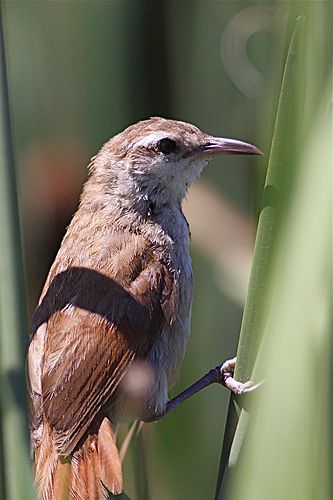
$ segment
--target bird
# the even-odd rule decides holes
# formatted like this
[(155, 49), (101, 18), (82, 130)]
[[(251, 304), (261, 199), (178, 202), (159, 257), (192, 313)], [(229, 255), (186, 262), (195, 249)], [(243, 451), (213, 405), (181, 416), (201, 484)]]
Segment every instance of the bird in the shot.
[[(169, 401), (168, 392), (177, 379), (189, 338), (194, 283), (189, 248), (190, 235), (189, 225), (182, 211), (182, 203), (190, 186), (213, 156), (231, 154), (263, 154), (255, 145), (238, 140), (215, 137), (186, 122), (158, 117), (152, 117), (131, 125), (105, 143), (89, 164), (89, 175), (82, 192), (78, 208), (69, 225), (46, 281), (31, 322), (30, 339), (26, 363), (31, 443), (36, 488), (40, 499), (100, 500), (123, 491), (122, 467), (116, 442), (117, 426), (130, 407), (135, 417), (148, 422), (158, 420), (190, 395), (213, 381), (232, 380), (233, 362), (227, 362), (227, 370), (214, 370), (177, 399)], [(239, 383), (235, 391), (241, 393), (245, 388)], [(136, 404), (130, 404), (131, 388)]]

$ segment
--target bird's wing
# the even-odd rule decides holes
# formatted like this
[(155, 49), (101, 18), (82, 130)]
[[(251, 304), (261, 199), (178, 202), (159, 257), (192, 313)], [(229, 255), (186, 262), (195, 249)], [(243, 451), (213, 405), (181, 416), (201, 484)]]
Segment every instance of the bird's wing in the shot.
[(30, 394), (35, 421), (44, 417), (52, 429), (56, 446), (59, 452), (66, 455), (71, 453), (85, 435), (97, 429), (104, 410), (112, 404), (116, 388), (134, 358), (144, 359), (167, 323), (171, 322), (176, 312), (177, 290), (172, 274), (165, 265), (155, 258), (150, 248), (137, 236), (133, 236), (123, 253), (123, 247), (116, 247), (112, 258), (104, 267), (102, 272), (93, 269), (73, 266), (60, 270), (54, 266), (33, 321), (34, 331), (42, 331), (46, 324), (46, 333), (32, 338), (28, 362)]

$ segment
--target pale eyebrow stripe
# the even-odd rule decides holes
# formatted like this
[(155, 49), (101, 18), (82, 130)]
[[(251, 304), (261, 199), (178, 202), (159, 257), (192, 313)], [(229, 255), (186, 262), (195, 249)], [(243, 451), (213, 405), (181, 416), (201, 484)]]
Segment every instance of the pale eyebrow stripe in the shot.
[(147, 147), (158, 142), (161, 139), (169, 137), (169, 136), (166, 132), (160, 131), (161, 132), (156, 132), (152, 133), (147, 136), (144, 137), (138, 141), (134, 141), (130, 143), (129, 148), (138, 147)]

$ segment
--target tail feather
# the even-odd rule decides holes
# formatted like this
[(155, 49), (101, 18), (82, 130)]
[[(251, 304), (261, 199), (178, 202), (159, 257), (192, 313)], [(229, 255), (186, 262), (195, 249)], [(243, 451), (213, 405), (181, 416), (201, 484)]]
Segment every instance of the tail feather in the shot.
[(70, 485), (70, 496), (71, 500), (82, 500), (87, 494), (86, 462), (83, 458), (75, 456), (72, 459), (71, 467), (72, 471), (72, 475)]
[(37, 489), (41, 494), (42, 500), (55, 500), (54, 489), (54, 476), (58, 460), (58, 455), (52, 444), (50, 427), (45, 422), (43, 440), (41, 444), (37, 449), (35, 453), (35, 480)]
[(98, 434), (98, 449), (100, 458), (101, 472), (101, 481), (108, 489), (108, 490), (114, 494), (121, 493), (122, 489), (122, 467), (117, 447), (115, 442), (115, 438), (111, 424), (106, 418), (103, 421)]
[(35, 479), (40, 498), (44, 500), (103, 500), (108, 498), (108, 490), (114, 494), (122, 493), (122, 470), (118, 450), (115, 443), (115, 438), (110, 421), (105, 418), (102, 423), (98, 433), (87, 437), (80, 449), (74, 452), (71, 457), (60, 457), (53, 446), (51, 429), (46, 425), (44, 429), (44, 439), (35, 454)]

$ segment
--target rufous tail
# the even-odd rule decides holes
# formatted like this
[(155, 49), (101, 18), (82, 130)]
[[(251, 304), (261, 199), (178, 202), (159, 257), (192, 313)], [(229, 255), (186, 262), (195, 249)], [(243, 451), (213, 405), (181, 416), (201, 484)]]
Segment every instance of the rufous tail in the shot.
[(105, 417), (97, 434), (88, 436), (79, 450), (74, 452), (72, 456), (64, 457), (58, 454), (53, 444), (50, 429), (45, 429), (43, 442), (35, 452), (35, 480), (40, 500), (103, 500), (108, 498), (108, 490), (114, 494), (120, 494), (122, 490), (122, 469), (118, 451), (115, 442), (115, 438), (111, 424)]

